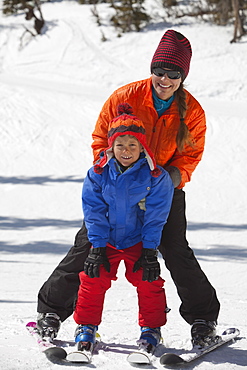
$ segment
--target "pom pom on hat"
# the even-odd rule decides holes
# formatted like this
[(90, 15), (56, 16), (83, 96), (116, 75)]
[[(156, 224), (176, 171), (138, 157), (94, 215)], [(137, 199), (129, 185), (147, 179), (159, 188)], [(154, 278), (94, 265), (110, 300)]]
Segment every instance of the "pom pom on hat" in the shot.
[(137, 118), (133, 113), (133, 108), (127, 103), (123, 103), (118, 105), (117, 110), (117, 116), (111, 121), (109, 125), (108, 138), (108, 148), (104, 150), (104, 154), (98, 163), (94, 167), (94, 171), (99, 174), (103, 172), (103, 168), (114, 155), (112, 147), (113, 147), (113, 144), (117, 137), (125, 135), (130, 135), (135, 137), (139, 141), (142, 146), (148, 162), (150, 168), (152, 176), (157, 177), (159, 176), (161, 172), (159, 168), (157, 168), (155, 159), (150, 149), (147, 145), (146, 140), (145, 129), (142, 121)]
[(133, 108), (127, 103), (121, 103), (123, 104), (119, 104), (117, 108), (117, 116), (124, 114), (128, 114), (128, 115), (133, 113)]
[(187, 76), (189, 72), (191, 56), (192, 56), (192, 51), (190, 43), (188, 39), (180, 33), (176, 31), (172, 30), (167, 30), (161, 39), (159, 44), (155, 52), (151, 62), (151, 74), (153, 68), (157, 67), (166, 68), (174, 70), (181, 72), (184, 80)]

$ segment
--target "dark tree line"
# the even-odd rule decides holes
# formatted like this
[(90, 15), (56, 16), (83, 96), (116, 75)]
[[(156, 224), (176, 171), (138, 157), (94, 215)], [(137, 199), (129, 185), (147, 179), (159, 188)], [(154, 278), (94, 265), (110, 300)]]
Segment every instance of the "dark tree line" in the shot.
[[(230, 43), (235, 42), (241, 38), (246, 32), (244, 26), (246, 22), (247, 0), (205, 0), (187, 1), (167, 0), (163, 0), (163, 6), (168, 9), (168, 12), (174, 16), (179, 17), (190, 16), (195, 17), (199, 17), (203, 19), (206, 19), (214, 23), (219, 25), (224, 26), (228, 24), (234, 24), (233, 38)], [(186, 3), (188, 7), (180, 7), (181, 3)]]
[[(170, 17), (177, 18), (188, 16), (201, 18), (211, 22), (225, 27), (228, 24), (234, 24), (233, 38), (230, 42), (235, 42), (247, 33), (244, 27), (246, 22), (247, 0), (189, 0), (185, 1), (179, 0), (160, 0), (165, 10), (167, 21)], [(121, 33), (132, 31), (140, 31), (144, 26), (148, 24), (151, 18), (147, 13), (145, 9), (144, 0), (121, 0), (117, 1), (113, 0), (106, 0), (115, 11), (115, 15), (110, 20), (115, 27)], [(98, 12), (96, 7), (97, 1), (102, 2), (102, 0), (80, 0), (81, 3), (90, 3), (94, 2), (94, 9), (93, 14), (96, 15), (98, 24), (100, 24), (100, 15)]]
[[(233, 24), (234, 28), (232, 42), (238, 41), (242, 36), (246, 34), (245, 26), (246, 22), (247, 0), (160, 0), (165, 10), (166, 22), (170, 17), (179, 18), (187, 16), (196, 17), (224, 26), (228, 24)], [(98, 25), (101, 25), (101, 19), (99, 10), (97, 4), (104, 2), (108, 4), (114, 10), (114, 14), (110, 19), (110, 23), (115, 27), (120, 37), (122, 33), (133, 31), (139, 32), (144, 27), (152, 20), (145, 8), (145, 0), (75, 0), (82, 4), (93, 4), (92, 11)], [(41, 34), (45, 23), (41, 9), (41, 4), (50, 0), (3, 0), (3, 13), (7, 15), (25, 13), (25, 20), (33, 20), (33, 27), (37, 35)], [(30, 32), (34, 36), (36, 35), (30, 30), (26, 28), (26, 32)], [(105, 40), (104, 35), (102, 35), (102, 40)]]

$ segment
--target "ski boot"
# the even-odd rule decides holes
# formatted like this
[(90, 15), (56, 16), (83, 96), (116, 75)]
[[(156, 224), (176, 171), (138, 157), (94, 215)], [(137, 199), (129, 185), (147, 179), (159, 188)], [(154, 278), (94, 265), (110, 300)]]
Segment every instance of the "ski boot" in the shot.
[(39, 313), (37, 318), (37, 322), (36, 326), (41, 337), (44, 338), (46, 337), (51, 339), (52, 340), (57, 337), (57, 334), (60, 328), (61, 322), (60, 317), (55, 313)]
[(141, 327), (141, 334), (140, 338), (137, 342), (138, 346), (138, 350), (144, 351), (150, 354), (153, 354), (156, 348), (159, 344), (161, 340), (161, 334), (160, 327), (156, 328), (145, 327)]
[(90, 324), (86, 325), (78, 325), (75, 332), (75, 342), (78, 343), (77, 346), (77, 350), (69, 353), (66, 358), (68, 361), (76, 363), (90, 363), (92, 359), (93, 353), (95, 347), (97, 342), (96, 339), (97, 335), (96, 330), (97, 332), (98, 327)]
[(95, 344), (96, 342), (96, 334), (98, 327), (94, 325), (78, 325), (75, 332), (75, 342), (78, 343), (78, 351), (87, 351), (92, 352)]
[(207, 346), (213, 343), (217, 340), (216, 331), (216, 322), (214, 321), (207, 321), (199, 319), (196, 319), (192, 325), (191, 329), (192, 343), (193, 347), (197, 346), (202, 348)]

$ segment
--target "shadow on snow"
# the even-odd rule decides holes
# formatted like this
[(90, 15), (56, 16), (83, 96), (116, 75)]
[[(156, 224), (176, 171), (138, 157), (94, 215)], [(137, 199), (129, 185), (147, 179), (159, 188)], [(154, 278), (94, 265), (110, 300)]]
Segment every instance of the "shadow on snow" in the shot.
[(220, 223), (202, 222), (203, 223), (191, 222), (189, 220), (188, 225), (188, 229), (189, 231), (208, 230), (213, 231), (211, 230), (226, 231), (236, 231), (247, 230), (247, 224), (224, 224)]
[[(0, 242), (0, 250), (1, 252), (16, 253), (20, 253), (41, 254), (58, 254), (65, 255), (68, 251), (71, 246), (71, 245), (60, 243), (50, 242), (44, 241), (40, 241), (31, 243), (23, 244), (12, 244), (4, 242)], [(0, 259), (0, 262), (7, 262), (5, 261), (1, 261)]]
[(3, 230), (17, 230), (31, 228), (45, 227), (64, 228), (70, 228), (75, 227), (80, 228), (82, 224), (82, 219), (74, 220), (66, 220), (50, 218), (36, 219), (28, 219), (12, 217), (0, 217), (0, 229)]
[(0, 176), (0, 184), (15, 184), (21, 185), (19, 184), (28, 185), (44, 185), (49, 183), (66, 182), (72, 182), (83, 183), (84, 179), (72, 176), (68, 176), (59, 178), (55, 178), (51, 176), (43, 176), (27, 177), (23, 176), (17, 177), (8, 177)]

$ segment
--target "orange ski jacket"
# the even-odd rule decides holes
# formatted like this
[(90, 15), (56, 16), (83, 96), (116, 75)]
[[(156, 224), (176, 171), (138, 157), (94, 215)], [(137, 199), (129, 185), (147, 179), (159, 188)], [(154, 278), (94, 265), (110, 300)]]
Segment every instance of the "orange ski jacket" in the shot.
[(201, 159), (203, 153), (205, 141), (206, 123), (205, 115), (204, 111), (196, 99), (186, 90), (186, 100), (188, 108), (185, 118), (185, 122), (191, 134), (194, 145), (194, 147), (186, 146), (182, 152), (177, 151), (176, 138), (180, 122), (180, 118), (175, 100), (160, 118), (153, 105), (152, 90), (152, 81), (151, 77), (147, 79), (130, 83), (116, 90), (108, 99), (105, 103), (98, 118), (93, 134), (93, 142), (92, 146), (95, 163), (99, 158), (100, 153), (108, 146), (107, 136), (109, 123), (117, 115), (117, 105), (127, 102), (132, 106), (134, 114), (144, 123), (148, 145), (154, 154), (157, 164), (165, 168), (168, 166), (175, 166), (180, 170), (181, 176), (181, 181), (178, 188), (184, 187), (185, 183), (190, 181), (192, 173)]

